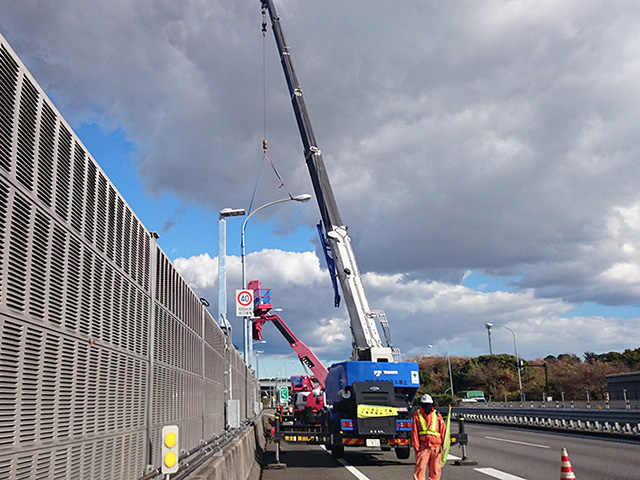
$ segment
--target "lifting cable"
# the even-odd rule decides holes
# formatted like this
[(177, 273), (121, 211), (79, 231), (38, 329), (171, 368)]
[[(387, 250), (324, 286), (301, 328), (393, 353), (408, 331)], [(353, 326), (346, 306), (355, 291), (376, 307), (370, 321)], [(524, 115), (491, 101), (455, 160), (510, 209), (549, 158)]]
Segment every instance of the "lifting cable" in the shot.
[(263, 7), (262, 12), (262, 32), (263, 38), (262, 55), (263, 98), (263, 141), (262, 143), (263, 153), (261, 162), (248, 211), (251, 212), (263, 164), (265, 158), (267, 159), (276, 176), (280, 182), (279, 188), (285, 187), (288, 195), (292, 200), (294, 198), (286, 186), (274, 163), (267, 152), (267, 118), (266, 95), (266, 34), (267, 30), (266, 11)]

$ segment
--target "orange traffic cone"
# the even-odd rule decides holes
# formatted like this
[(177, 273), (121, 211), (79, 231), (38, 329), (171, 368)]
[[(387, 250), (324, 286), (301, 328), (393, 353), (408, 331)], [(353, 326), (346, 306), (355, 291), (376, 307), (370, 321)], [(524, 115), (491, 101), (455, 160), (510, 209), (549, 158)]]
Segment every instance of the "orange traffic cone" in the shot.
[(568, 479), (576, 479), (566, 448), (562, 448), (561, 459), (561, 480)]

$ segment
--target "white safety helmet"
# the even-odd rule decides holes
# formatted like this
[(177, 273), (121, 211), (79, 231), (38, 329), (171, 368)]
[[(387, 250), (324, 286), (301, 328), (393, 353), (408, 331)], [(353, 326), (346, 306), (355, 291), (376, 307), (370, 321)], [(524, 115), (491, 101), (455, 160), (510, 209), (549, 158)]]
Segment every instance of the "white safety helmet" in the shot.
[(425, 394), (421, 397), (420, 402), (421, 403), (427, 403), (432, 404), (433, 402), (433, 401), (432, 397), (428, 394)]

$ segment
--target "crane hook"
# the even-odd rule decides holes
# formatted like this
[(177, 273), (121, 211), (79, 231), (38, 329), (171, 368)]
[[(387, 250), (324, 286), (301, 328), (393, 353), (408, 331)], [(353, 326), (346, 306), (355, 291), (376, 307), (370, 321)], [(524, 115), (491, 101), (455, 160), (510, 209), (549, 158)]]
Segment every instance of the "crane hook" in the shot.
[(266, 35), (267, 29), (266, 16), (266, 12), (265, 8), (262, 8), (262, 15), (263, 19), (262, 24), (262, 29), (263, 37), (267, 36)]

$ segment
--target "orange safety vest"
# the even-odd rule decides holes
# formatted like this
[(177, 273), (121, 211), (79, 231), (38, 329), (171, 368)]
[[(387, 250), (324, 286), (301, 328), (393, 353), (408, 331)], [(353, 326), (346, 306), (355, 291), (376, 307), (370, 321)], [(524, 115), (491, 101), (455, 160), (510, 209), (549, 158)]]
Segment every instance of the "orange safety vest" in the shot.
[(419, 426), (418, 435), (432, 435), (440, 437), (441, 435), (437, 428), (438, 422), (437, 412), (434, 410), (429, 414), (431, 417), (431, 421), (429, 426), (427, 426), (427, 419), (420, 410), (418, 413)]

